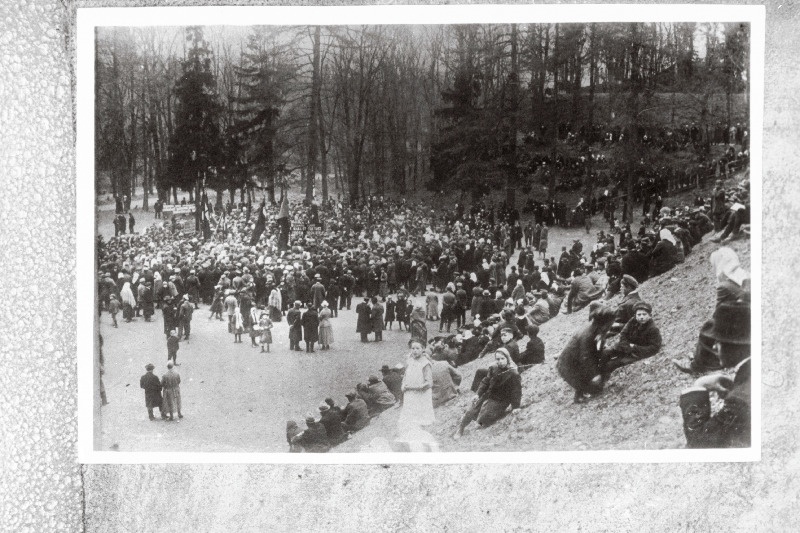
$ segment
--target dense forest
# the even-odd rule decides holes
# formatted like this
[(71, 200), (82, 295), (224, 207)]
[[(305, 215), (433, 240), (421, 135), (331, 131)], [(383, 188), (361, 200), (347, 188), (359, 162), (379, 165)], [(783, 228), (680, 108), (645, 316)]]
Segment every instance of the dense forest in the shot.
[(103, 28), (97, 31), (95, 50), (95, 159), (98, 187), (110, 187), (112, 194), (129, 194), (142, 186), (145, 210), (156, 196), (168, 202), (179, 189), (196, 197), (201, 186), (218, 191), (216, 202), (250, 195), (261, 187), (272, 202), (281, 186), (297, 183), (307, 197), (326, 200), (336, 192), (351, 203), (372, 194), (403, 194), (426, 189), (468, 191), (491, 183), (516, 185), (527, 178), (527, 161), (538, 153), (559, 154), (570, 139), (589, 147), (611, 127), (628, 133), (629, 145), (615, 153), (616, 158), (643, 161), (642, 128), (678, 128), (690, 122), (701, 132), (700, 151), (707, 142), (708, 129), (747, 121), (749, 26), (745, 24), (679, 23), (563, 24), (450, 25), (446, 26), (200, 27)]

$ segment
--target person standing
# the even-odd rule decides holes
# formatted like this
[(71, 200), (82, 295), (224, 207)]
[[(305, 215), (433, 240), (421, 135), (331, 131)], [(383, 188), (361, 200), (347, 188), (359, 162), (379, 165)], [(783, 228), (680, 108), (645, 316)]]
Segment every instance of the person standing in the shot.
[(130, 282), (126, 281), (120, 292), (120, 296), (122, 301), (123, 311), (123, 317), (126, 322), (131, 322), (133, 319), (134, 310), (136, 306), (136, 300), (132, 290)]
[(398, 423), (398, 428), (402, 434), (407, 430), (429, 425), (435, 423), (435, 417), (433, 409), (432, 390), (433, 383), (432, 368), (432, 362), (424, 352), (422, 344), (414, 339), (411, 344), (411, 351), (408, 357), (403, 382), (401, 388), (403, 392), (403, 404)]
[(369, 298), (365, 297), (362, 303), (359, 303), (356, 307), (356, 312), (358, 317), (357, 322), (357, 333), (360, 333), (361, 338), (360, 340), (364, 343), (369, 342), (368, 335), (371, 332), (370, 327), (371, 310), (369, 302)]
[(119, 303), (115, 294), (111, 293), (109, 297), (109, 301), (108, 308), (110, 313), (112, 317), (113, 328), (118, 328), (117, 315), (119, 311)]
[(168, 339), (167, 337), (168, 362), (172, 361), (176, 364), (177, 353), (179, 349), (179, 342), (180, 338), (175, 329), (171, 330)]
[(261, 353), (265, 352), (269, 353), (269, 348), (272, 341), (272, 336), (271, 329), (274, 327), (268, 313), (262, 311), (258, 323), (260, 330)]
[(178, 339), (182, 336), (184, 340), (188, 340), (191, 332), (191, 323), (194, 307), (191, 302), (188, 294), (184, 294), (182, 303), (179, 308)]
[(301, 351), (300, 345), (299, 344), (303, 337), (302, 318), (302, 313), (300, 310), (302, 303), (298, 300), (293, 303), (293, 308), (287, 312), (287, 322), (289, 326), (289, 332), (290, 350)]
[(538, 244), (538, 248), (541, 258), (541, 259), (545, 259), (548, 245), (548, 241), (549, 229), (546, 222), (543, 222), (540, 234), (540, 239)]
[(237, 304), (234, 311), (233, 320), (233, 331), (235, 339), (233, 343), (242, 343), (242, 335), (244, 331), (244, 318), (242, 314), (241, 310), (237, 300)]
[(236, 298), (232, 289), (229, 289), (226, 291), (227, 295), (224, 301), (224, 305), (227, 312), (228, 318), (228, 329), (229, 333), (234, 333), (235, 325), (235, 316), (236, 310), (238, 306), (238, 302)]
[(321, 309), (319, 313), (319, 343), (322, 350), (330, 350), (330, 346), (333, 342), (333, 333), (331, 321), (332, 312), (327, 301), (323, 301), (321, 305)]
[(346, 305), (347, 310), (351, 309), (352, 294), (355, 283), (355, 279), (352, 274), (352, 270), (347, 270), (347, 272), (341, 276), (340, 283), (340, 288), (341, 288), (339, 309), (344, 309)]
[(162, 397), (161, 395), (162, 385), (158, 377), (153, 374), (154, 366), (151, 362), (145, 366), (146, 372), (140, 379), (140, 388), (144, 389), (145, 393), (145, 401), (150, 421), (155, 420), (153, 409), (158, 406), (162, 419), (166, 420), (166, 416), (162, 407)]
[[(391, 330), (392, 329), (392, 325), (396, 318), (396, 304), (393, 300), (392, 296), (388, 296), (386, 304), (384, 324), (384, 330), (388, 324), (388, 329)], [(402, 330), (402, 327), (399, 328)]]
[(318, 341), (319, 319), (317, 312), (316, 307), (310, 306), (302, 316), (303, 337), (305, 341), (307, 353), (315, 353), (314, 344)]
[(321, 306), (321, 303), (325, 300), (326, 292), (324, 285), (322, 284), (321, 275), (317, 273), (314, 278), (315, 282), (311, 287), (312, 305), (315, 309), (319, 310)]
[(131, 213), (129, 211), (128, 216), (128, 223), (129, 231), (131, 234), (135, 233), (134, 229), (135, 225), (135, 220)]
[(167, 363), (167, 371), (162, 377), (161, 381), (163, 389), (163, 395), (164, 411), (169, 414), (168, 421), (174, 421), (174, 412), (177, 411), (178, 419), (183, 418), (181, 410), (180, 376), (173, 368), (173, 363)]
[(370, 320), (371, 324), (371, 330), (375, 335), (375, 342), (382, 342), (382, 334), (384, 327), (384, 309), (376, 296), (373, 296), (371, 300)]
[(274, 287), (271, 291), (269, 296), (268, 303), (270, 319), (273, 322), (280, 322), (282, 319), (282, 297), (280, 291), (278, 287)]

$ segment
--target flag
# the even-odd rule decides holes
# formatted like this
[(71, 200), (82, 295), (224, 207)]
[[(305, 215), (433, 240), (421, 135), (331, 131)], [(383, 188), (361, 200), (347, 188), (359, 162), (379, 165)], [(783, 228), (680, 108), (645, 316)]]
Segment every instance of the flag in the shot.
[(203, 190), (201, 206), (202, 213), (202, 217), (201, 224), (203, 235), (204, 240), (208, 240), (211, 236), (210, 221), (210, 206), (206, 192)]
[(289, 248), (288, 244), (289, 240), (290, 224), (288, 201), (287, 195), (284, 193), (282, 196), (281, 204), (277, 218), (277, 220), (279, 227), (278, 250), (283, 251)]
[(263, 199), (259, 209), (258, 218), (256, 224), (253, 230), (252, 236), (250, 242), (250, 246), (253, 246), (257, 244), (259, 240), (261, 235), (266, 228), (266, 203)]

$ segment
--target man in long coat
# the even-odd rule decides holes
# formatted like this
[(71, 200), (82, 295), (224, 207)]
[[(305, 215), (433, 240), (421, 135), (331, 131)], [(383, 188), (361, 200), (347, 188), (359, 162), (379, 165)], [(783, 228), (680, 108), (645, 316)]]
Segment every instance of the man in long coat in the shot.
[(312, 305), (315, 309), (319, 310), (321, 307), (323, 301), (325, 301), (326, 293), (325, 287), (322, 283), (321, 275), (318, 272), (315, 276), (315, 283), (311, 286), (312, 301)]
[(371, 331), (371, 309), (369, 303), (369, 298), (364, 298), (364, 301), (360, 303), (356, 306), (356, 312), (358, 317), (357, 324), (357, 328), (356, 332), (361, 334), (361, 342), (369, 342), (368, 335)]
[(309, 353), (315, 353), (314, 344), (318, 341), (319, 319), (316, 308), (312, 306), (302, 315), (302, 321), (303, 335), (306, 345), (306, 351)]
[(161, 381), (163, 389), (163, 395), (164, 411), (170, 414), (168, 420), (174, 421), (174, 413), (176, 410), (179, 418), (183, 418), (181, 411), (180, 375), (174, 370), (172, 362), (167, 364), (167, 371), (162, 377)]
[(144, 389), (145, 393), (145, 401), (150, 421), (155, 420), (153, 409), (157, 406), (161, 414), (161, 418), (166, 420), (166, 416), (162, 407), (162, 397), (161, 395), (162, 385), (158, 377), (153, 374), (154, 366), (152, 363), (146, 365), (146, 373), (140, 379), (140, 388)]
[(382, 332), (384, 328), (384, 309), (377, 297), (373, 296), (371, 300), (372, 305), (371, 306), (370, 315), (371, 329), (374, 334), (375, 332), (375, 341), (378, 342), (382, 341)]
[(293, 308), (288, 311), (286, 316), (289, 327), (289, 332), (290, 350), (301, 351), (300, 345), (299, 344), (303, 337), (303, 331), (300, 307), (302, 303), (298, 300), (293, 303)]

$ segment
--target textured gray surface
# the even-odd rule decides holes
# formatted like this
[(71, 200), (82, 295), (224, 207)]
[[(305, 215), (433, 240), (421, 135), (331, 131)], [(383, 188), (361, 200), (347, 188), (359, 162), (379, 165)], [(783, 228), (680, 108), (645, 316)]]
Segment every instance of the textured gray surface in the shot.
[(636, 531), (644, 528), (659, 531), (693, 530), (791, 531), (800, 528), (797, 383), (796, 320), (797, 223), (800, 213), (797, 173), (798, 83), (798, 6), (773, 2), (768, 5), (764, 129), (764, 300), (763, 460), (755, 464), (737, 464), (462, 466), (191, 466), (94, 466), (85, 468), (85, 523), (81, 470), (76, 461), (76, 387), (74, 207), (74, 133), (72, 128), (70, 46), (65, 29), (71, 27), (72, 7), (59, 2), (14, 0), (0, 3), (0, 176), (0, 233), (3, 244), (0, 292), (9, 304), (0, 336), (3, 371), (0, 375), (0, 426), (3, 432), (0, 472), (0, 530), (12, 531), (122, 531), (163, 531), (177, 528), (200, 531), (335, 530), (433, 530), (461, 531), (496, 530)]

